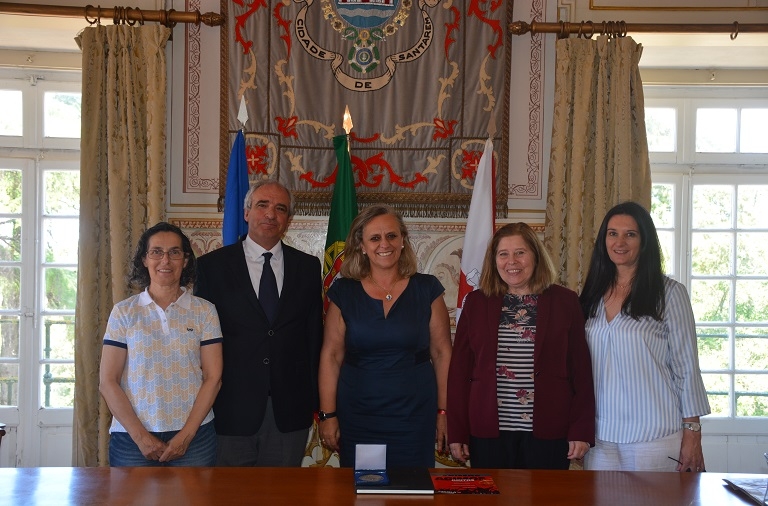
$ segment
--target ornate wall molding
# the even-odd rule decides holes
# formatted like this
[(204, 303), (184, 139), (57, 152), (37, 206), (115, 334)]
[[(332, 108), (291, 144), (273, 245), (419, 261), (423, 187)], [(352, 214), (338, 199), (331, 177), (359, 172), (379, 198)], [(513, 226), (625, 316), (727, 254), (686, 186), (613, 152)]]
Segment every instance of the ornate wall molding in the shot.
[[(457, 298), (460, 264), (466, 223), (437, 223), (407, 221), (410, 238), (418, 259), (419, 271), (436, 275), (446, 289), (444, 297), (453, 322)], [(289, 228), (285, 238), (285, 242), (322, 260), (327, 230), (327, 220), (294, 219)], [(197, 256), (221, 247), (221, 219), (173, 218), (168, 221), (181, 228), (189, 238)], [(532, 228), (542, 236), (544, 232), (544, 224), (530, 224)], [(497, 223), (497, 228), (502, 226), (507, 222)]]
[[(509, 184), (509, 197), (542, 198), (543, 194), (541, 176), (543, 172), (543, 130), (542, 123), (544, 102), (543, 91), (544, 80), (543, 71), (544, 37), (540, 34), (530, 36), (530, 54), (528, 69), (528, 96), (527, 133), (528, 137), (526, 166), (527, 180), (526, 184)], [(545, 2), (541, 0), (532, 0), (529, 15), (531, 20), (540, 21), (544, 19), (544, 12)]]

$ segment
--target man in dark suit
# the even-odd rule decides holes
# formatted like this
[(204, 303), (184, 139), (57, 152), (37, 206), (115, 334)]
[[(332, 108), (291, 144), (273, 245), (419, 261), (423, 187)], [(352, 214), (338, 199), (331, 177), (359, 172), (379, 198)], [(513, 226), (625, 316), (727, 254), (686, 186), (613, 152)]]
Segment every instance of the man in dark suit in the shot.
[(221, 389), (213, 406), (218, 443), (217, 466), (300, 466), (314, 414), (318, 406), (317, 384), (319, 355), (322, 339), (322, 303), (321, 270), (319, 259), (284, 244), (281, 240), (293, 216), (293, 199), (288, 189), (274, 180), (264, 180), (253, 185), (245, 197), (244, 217), (248, 224), (248, 234), (243, 240), (201, 256), (198, 260), (195, 294), (215, 304), (222, 326), (224, 363)]

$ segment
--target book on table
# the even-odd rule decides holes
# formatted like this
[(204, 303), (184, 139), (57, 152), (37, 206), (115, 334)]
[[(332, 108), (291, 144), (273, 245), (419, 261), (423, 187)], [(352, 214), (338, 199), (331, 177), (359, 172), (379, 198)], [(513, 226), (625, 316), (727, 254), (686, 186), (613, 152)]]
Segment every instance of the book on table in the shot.
[(386, 468), (386, 445), (376, 444), (357, 444), (356, 448), (354, 478), (355, 482), (355, 489), (358, 494), (434, 494), (434, 489), (431, 477), (427, 468)]
[[(757, 478), (753, 477), (733, 477), (722, 480), (727, 483), (730, 489), (742, 495), (757, 504), (762, 506), (766, 504), (766, 498), (768, 498), (768, 480), (764, 477)], [(765, 459), (768, 460), (768, 455)]]
[[(359, 477), (370, 476), (365, 474), (358, 475), (358, 471), (356, 471), (356, 492), (359, 494), (416, 494), (431, 495), (435, 493), (432, 478), (427, 468), (391, 468), (386, 470), (386, 483), (375, 478), (373, 482), (365, 482), (360, 480)], [(378, 476), (374, 474), (371, 476)]]
[(431, 476), (436, 494), (499, 494), (498, 488), (491, 475), (476, 474), (434, 473)]

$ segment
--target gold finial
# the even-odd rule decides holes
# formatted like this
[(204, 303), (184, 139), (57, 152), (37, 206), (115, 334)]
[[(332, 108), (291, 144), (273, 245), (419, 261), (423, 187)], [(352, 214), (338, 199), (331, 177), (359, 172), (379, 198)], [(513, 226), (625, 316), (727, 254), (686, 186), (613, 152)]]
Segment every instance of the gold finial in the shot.
[(353, 127), (352, 119), (350, 114), (348, 105), (346, 106), (345, 107), (345, 111), (343, 117), (343, 128), (347, 134), (345, 135), (349, 135)]

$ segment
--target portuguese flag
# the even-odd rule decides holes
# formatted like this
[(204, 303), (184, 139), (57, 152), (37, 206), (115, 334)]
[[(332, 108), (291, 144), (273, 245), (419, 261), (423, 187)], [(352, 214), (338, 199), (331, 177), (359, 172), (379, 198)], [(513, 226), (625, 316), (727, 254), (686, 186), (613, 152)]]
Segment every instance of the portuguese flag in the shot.
[(324, 295), (336, 278), (340, 276), (340, 269), (343, 258), (345, 240), (353, 220), (357, 214), (357, 205), (354, 181), (346, 134), (333, 137), (333, 143), (337, 159), (337, 168), (333, 193), (330, 210), (323, 266), (323, 284), (324, 310), (327, 310), (328, 302)]

